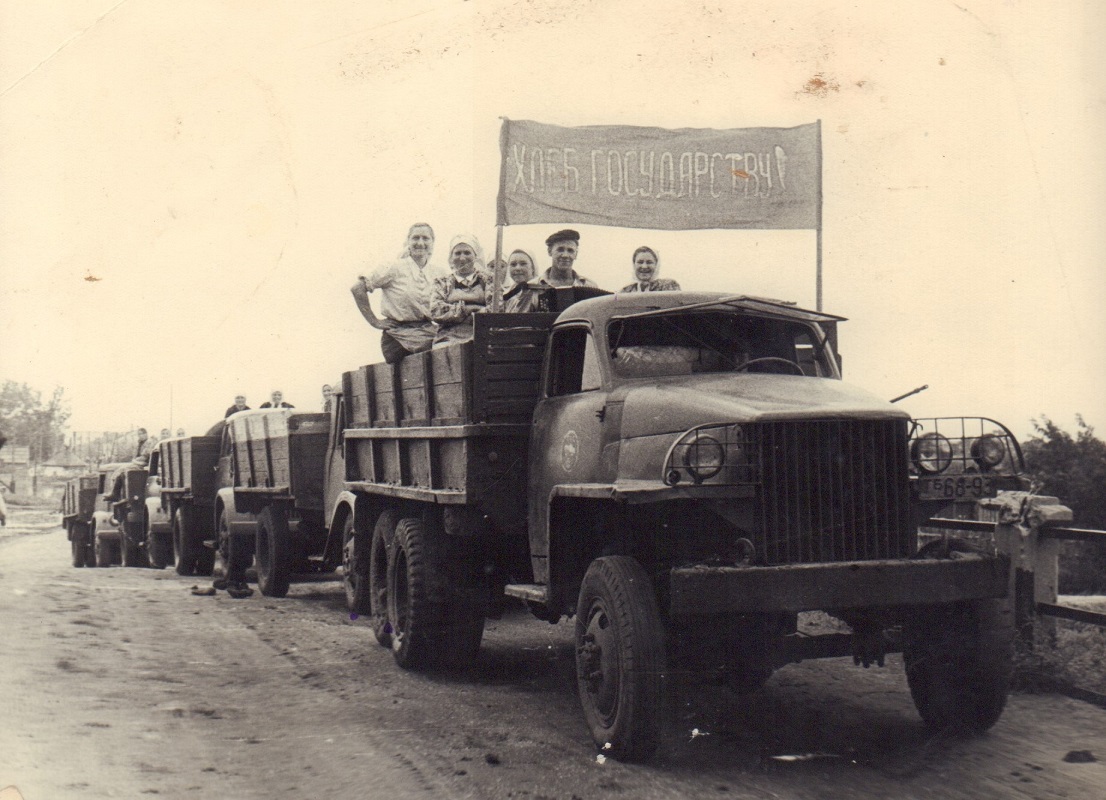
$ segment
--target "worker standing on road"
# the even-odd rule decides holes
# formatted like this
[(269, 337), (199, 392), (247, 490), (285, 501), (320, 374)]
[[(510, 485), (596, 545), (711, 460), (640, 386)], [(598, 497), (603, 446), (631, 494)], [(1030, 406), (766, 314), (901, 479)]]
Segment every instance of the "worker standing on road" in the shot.
[(0, 526), (6, 526), (7, 508), (4, 496), (7, 491), (7, 486), (0, 486)]
[[(409, 354), (430, 349), (437, 329), (430, 317), (430, 308), (433, 280), (446, 274), (440, 269), (428, 264), (435, 243), (433, 229), (427, 223), (415, 223), (409, 230), (403, 252), (396, 261), (379, 267), (368, 275), (359, 276), (351, 291), (359, 310), (369, 323), (382, 331), (381, 348), (386, 363), (395, 363)], [(383, 318), (377, 317), (370, 306), (368, 295), (376, 289), (382, 289), (381, 310)]]

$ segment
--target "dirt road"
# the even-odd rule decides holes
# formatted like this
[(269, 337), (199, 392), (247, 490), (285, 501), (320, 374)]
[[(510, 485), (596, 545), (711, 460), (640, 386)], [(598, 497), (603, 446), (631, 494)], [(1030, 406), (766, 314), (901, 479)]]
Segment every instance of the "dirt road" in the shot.
[[(65, 534), (46, 517), (17, 509), (0, 538), (0, 715), (0, 787), (14, 783), (26, 799), (140, 797), (500, 798), (789, 798), (896, 797), (900, 798), (1106, 798), (1106, 711), (1055, 695), (1016, 695), (990, 735), (970, 740), (928, 739), (910, 701), (899, 659), (891, 658), (887, 668), (863, 670), (843, 660), (801, 664), (779, 671), (762, 691), (743, 699), (712, 687), (680, 692), (673, 702), (673, 726), (655, 762), (644, 767), (596, 759), (574, 692), (570, 625), (550, 626), (519, 612), (489, 623), (478, 666), (461, 675), (424, 675), (399, 671), (363, 620), (351, 620), (336, 580), (294, 584), (288, 599), (197, 597), (188, 593), (195, 580), (149, 569), (72, 569)], [(1070, 751), (1089, 751), (1097, 761), (1076, 764), (1063, 760)]]

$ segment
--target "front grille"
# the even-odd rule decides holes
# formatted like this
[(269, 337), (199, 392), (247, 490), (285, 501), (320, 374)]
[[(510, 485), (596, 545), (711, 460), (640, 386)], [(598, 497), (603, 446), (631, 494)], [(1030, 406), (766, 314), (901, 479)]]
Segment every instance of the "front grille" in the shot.
[(914, 551), (914, 536), (910, 529), (910, 500), (907, 427), (906, 420), (823, 420), (764, 423), (757, 426), (761, 460), (759, 500), (765, 559), (770, 564), (813, 563), (907, 557)]

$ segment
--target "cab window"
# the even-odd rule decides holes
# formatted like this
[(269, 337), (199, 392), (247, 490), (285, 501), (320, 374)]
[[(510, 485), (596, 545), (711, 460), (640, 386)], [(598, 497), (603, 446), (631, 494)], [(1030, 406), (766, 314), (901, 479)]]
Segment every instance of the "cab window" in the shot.
[(581, 327), (558, 330), (552, 335), (551, 346), (552, 360), (548, 396), (558, 396), (598, 390), (601, 386), (598, 351), (589, 330)]

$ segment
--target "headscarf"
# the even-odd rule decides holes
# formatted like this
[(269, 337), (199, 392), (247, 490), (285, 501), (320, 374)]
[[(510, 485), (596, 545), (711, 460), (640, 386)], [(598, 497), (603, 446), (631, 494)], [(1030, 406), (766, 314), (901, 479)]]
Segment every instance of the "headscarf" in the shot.
[(649, 252), (654, 256), (655, 264), (653, 275), (650, 280), (654, 280), (659, 277), (660, 267), (660, 259), (658, 254), (652, 247), (646, 246), (641, 246), (635, 250), (632, 256), (632, 275), (634, 283), (641, 283), (637, 276), (636, 269), (636, 256), (643, 252)]
[(530, 253), (520, 248), (516, 248), (509, 253), (507, 260), (507, 277), (510, 278), (510, 266), (511, 256), (517, 253), (520, 253), (526, 256), (530, 262), (532, 270), (532, 274), (530, 279), (537, 277), (537, 263), (531, 255)]
[(484, 261), (484, 254), (481, 246), (478, 240), (474, 235), (468, 234), (458, 234), (451, 239), (447, 259), (452, 272), (452, 257), (454, 248), (459, 244), (467, 244), (474, 251), (474, 264), (476, 273), (481, 273), (486, 271), (486, 267)]

